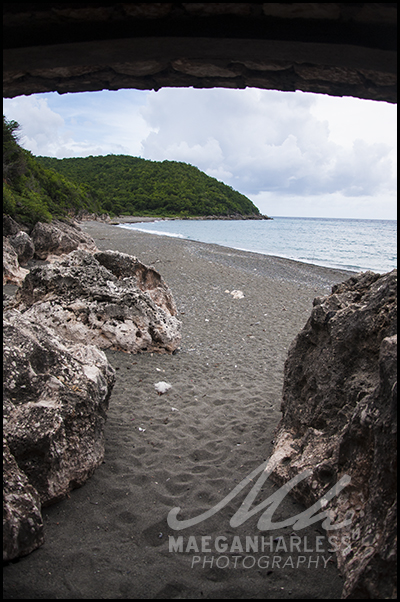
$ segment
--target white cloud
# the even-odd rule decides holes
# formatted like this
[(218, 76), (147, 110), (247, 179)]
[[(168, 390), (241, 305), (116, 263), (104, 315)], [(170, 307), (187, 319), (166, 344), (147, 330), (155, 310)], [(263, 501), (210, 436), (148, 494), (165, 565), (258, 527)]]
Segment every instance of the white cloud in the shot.
[(190, 145), (186, 140), (171, 142), (166, 148), (161, 142), (156, 132), (151, 132), (146, 140), (146, 148), (151, 148), (150, 152), (152, 160), (170, 160), (181, 161), (197, 165), (201, 164), (216, 165), (223, 161), (223, 154), (218, 141), (214, 138), (208, 138), (204, 144), (194, 144)]
[(389, 144), (395, 151), (397, 143), (397, 118), (396, 105), (383, 102), (377, 102), (349, 97), (338, 98), (325, 95), (314, 95), (315, 101), (310, 108), (311, 114), (319, 120), (329, 124), (329, 139), (343, 146), (351, 147), (355, 139), (361, 139), (370, 144), (379, 143)]
[(377, 196), (366, 196), (361, 195), (352, 198), (346, 197), (340, 193), (323, 194), (311, 196), (307, 195), (302, 196), (287, 194), (277, 194), (269, 192), (261, 192), (254, 195), (250, 193), (249, 198), (253, 201), (262, 213), (274, 217), (280, 216), (285, 217), (299, 216), (304, 217), (340, 218), (365, 219), (396, 219), (396, 212), (397, 202), (395, 193), (381, 194)]
[(36, 155), (54, 156), (59, 158), (81, 156), (115, 154), (124, 154), (139, 155), (141, 150), (141, 139), (147, 136), (151, 130), (140, 115), (136, 105), (130, 101), (129, 91), (120, 91), (126, 93), (125, 96), (110, 92), (100, 92), (60, 95), (52, 93), (4, 100), (4, 112), (7, 118), (20, 122), (22, 133), (21, 144)]
[[(302, 93), (283, 93), (250, 89), (242, 90), (222, 90), (166, 89), (149, 95), (142, 114), (154, 131), (142, 142), (143, 156), (152, 159), (165, 158), (192, 162), (208, 174), (224, 174), (224, 181), (248, 195), (267, 190), (281, 194), (316, 195), (339, 192), (346, 196), (370, 195), (395, 187), (393, 163), (390, 158), (391, 146), (353, 139), (350, 145), (348, 132), (344, 144), (340, 144), (341, 135), (331, 136), (329, 119), (321, 119), (314, 107), (318, 102), (316, 96)], [(342, 99), (335, 99), (337, 108)], [(347, 121), (344, 113), (342, 120)]]
[(28, 97), (23, 96), (15, 99), (10, 103), (6, 101), (4, 104), (7, 118), (17, 121), (21, 125), (20, 138), (20, 142), (23, 147), (30, 150), (35, 154), (39, 154), (41, 148), (57, 150), (63, 142), (63, 138), (60, 135), (60, 129), (64, 128), (64, 120), (61, 116), (50, 109), (47, 104), (47, 100), (38, 96)]

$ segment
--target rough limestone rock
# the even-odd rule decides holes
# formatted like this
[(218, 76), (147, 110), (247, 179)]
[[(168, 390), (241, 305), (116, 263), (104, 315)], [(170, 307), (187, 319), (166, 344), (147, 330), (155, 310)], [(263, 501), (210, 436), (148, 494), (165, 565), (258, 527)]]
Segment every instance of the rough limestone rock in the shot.
[(29, 260), (33, 258), (35, 250), (33, 242), (31, 238), (25, 231), (20, 231), (12, 236), (8, 236), (8, 240), (15, 250), (17, 254), (19, 263), (22, 267), (27, 264)]
[(60, 262), (33, 268), (16, 296), (16, 307), (38, 322), (53, 328), (64, 338), (73, 341), (84, 341), (102, 348), (113, 348), (132, 353), (143, 352), (174, 352), (179, 345), (181, 338), (180, 331), (181, 323), (176, 316), (176, 310), (172, 295), (160, 276), (153, 268), (148, 268), (129, 255), (110, 251), (99, 253), (95, 256), (85, 251), (73, 251)]
[(8, 237), (3, 237), (3, 285), (8, 283), (15, 284), (19, 286), (21, 284), (28, 272), (28, 270), (24, 269), (19, 265), (17, 252), (11, 244)]
[[(37, 492), (41, 505), (48, 505), (65, 497), (70, 490), (83, 484), (101, 463), (104, 456), (104, 427), (108, 402), (115, 380), (115, 372), (102, 351), (91, 345), (65, 343), (52, 331), (14, 310), (4, 312), (3, 327), (4, 364), (3, 369), (4, 390), (3, 394), (4, 436), (20, 471), (26, 476), (29, 484)], [(6, 517), (6, 531), (12, 537), (5, 549), (17, 550), (16, 555), (25, 554), (25, 547), (19, 550), (15, 542), (18, 529), (14, 526), (16, 512), (12, 503), (7, 505), (3, 513)], [(14, 469), (10, 460), (11, 472), (16, 474), (7, 483), (8, 499), (12, 501), (12, 490), (18, 497), (26, 484)], [(34, 514), (29, 507), (27, 511)]]
[(30, 485), (26, 476), (20, 469), (9, 449), (6, 441), (3, 437), (3, 561), (9, 561), (28, 554), (44, 543), (44, 534), (40, 500), (38, 492)]
[(50, 255), (60, 255), (67, 254), (76, 249), (81, 249), (93, 252), (98, 250), (92, 238), (81, 230), (79, 226), (72, 222), (54, 220), (50, 223), (37, 222), (31, 233), (31, 237), (35, 248), (35, 258), (44, 260)]
[(3, 236), (11, 236), (16, 234), (21, 230), (21, 226), (14, 220), (8, 215), (3, 214)]
[(158, 271), (141, 263), (136, 257), (110, 250), (105, 252), (98, 252), (93, 255), (97, 261), (111, 272), (119, 279), (132, 278), (138, 288), (149, 295), (156, 305), (162, 308), (173, 316), (177, 314), (175, 304), (171, 292)]
[(104, 449), (103, 430), (109, 398), (115, 379), (115, 373), (103, 352), (92, 345), (65, 343), (52, 331), (14, 310), (9, 310), (4, 313), (4, 415), (6, 422), (4, 433), (11, 451), (19, 466), (39, 493), (43, 505), (63, 498), (70, 489), (83, 483), (103, 459)]
[(282, 408), (283, 416), (277, 429), (273, 457), (282, 458), (270, 478), (280, 485), (309, 469), (312, 473), (292, 490), (293, 495), (308, 508), (325, 494), (345, 475), (351, 476), (351, 481), (329, 504), (333, 523), (350, 522), (338, 531), (328, 531), (327, 535), (336, 535), (339, 548), (337, 553), (338, 565), (345, 579), (342, 598), (396, 598), (396, 524), (397, 490), (396, 462), (397, 402), (397, 270), (387, 274), (361, 273), (333, 287), (331, 296), (315, 299), (310, 319), (290, 347), (285, 367)]

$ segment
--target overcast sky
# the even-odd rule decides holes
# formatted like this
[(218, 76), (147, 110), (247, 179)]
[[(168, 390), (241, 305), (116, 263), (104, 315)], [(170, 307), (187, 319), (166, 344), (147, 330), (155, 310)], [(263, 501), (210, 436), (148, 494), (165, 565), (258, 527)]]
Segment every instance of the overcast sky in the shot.
[(175, 160), (190, 163), (249, 197), (265, 215), (282, 216), (396, 219), (396, 141), (396, 104), (310, 94), (249, 89), (242, 90), (220, 89), (164, 88), (159, 91), (124, 90), (66, 94), (49, 93), (4, 100), (4, 115), (21, 124), (20, 144), (34, 154), (58, 157), (83, 157), (91, 155), (126, 154), (153, 160)]

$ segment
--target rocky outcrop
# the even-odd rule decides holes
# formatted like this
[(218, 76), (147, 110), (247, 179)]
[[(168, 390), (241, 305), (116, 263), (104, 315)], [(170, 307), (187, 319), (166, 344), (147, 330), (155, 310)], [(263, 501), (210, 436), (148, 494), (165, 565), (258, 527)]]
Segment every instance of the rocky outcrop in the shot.
[(28, 271), (20, 266), (26, 266), (32, 258), (50, 261), (56, 261), (58, 257), (77, 249), (82, 249), (94, 253), (97, 248), (92, 238), (82, 231), (76, 223), (72, 222), (53, 220), (50, 224), (38, 222), (34, 227), (30, 235), (9, 216), (3, 216), (3, 284), (10, 283), (20, 286)]
[(181, 323), (177, 318), (175, 305), (171, 294), (158, 272), (141, 264), (137, 259), (125, 254), (109, 251), (98, 253), (94, 256), (85, 251), (74, 251), (55, 264), (34, 267), (30, 272), (16, 296), (16, 307), (32, 319), (54, 329), (60, 336), (71, 341), (84, 341), (102, 348), (113, 348), (135, 353), (144, 351), (171, 352), (176, 351), (181, 339), (180, 333)]
[(95, 259), (103, 266), (111, 272), (120, 280), (124, 280), (127, 278), (132, 278), (132, 280), (140, 290), (148, 294), (157, 306), (173, 316), (177, 313), (175, 304), (171, 292), (159, 273), (151, 266), (149, 267), (140, 262), (136, 257), (122, 253), (109, 250), (104, 252), (98, 252), (94, 254)]
[(362, 273), (334, 287), (330, 296), (315, 299), (310, 318), (291, 346), (285, 366), (282, 408), (283, 416), (277, 429), (273, 456), (283, 458), (270, 477), (280, 485), (309, 469), (312, 475), (302, 481), (291, 491), (294, 496), (309, 507), (323, 496), (345, 475), (350, 475), (351, 481), (329, 504), (335, 524), (348, 520), (350, 525), (334, 532), (339, 548), (337, 552), (338, 565), (345, 579), (342, 598), (396, 598), (396, 519), (397, 497), (396, 461), (397, 403), (397, 274), (396, 270), (382, 276), (371, 272)]
[(74, 250), (79, 249), (86, 250), (92, 252), (96, 251), (97, 248), (92, 238), (82, 231), (78, 225), (73, 222), (54, 220), (50, 223), (37, 222), (31, 233), (31, 237), (34, 245), (36, 259), (47, 259), (49, 255), (62, 255), (67, 254)]
[[(53, 262), (32, 267), (30, 273), (19, 266), (17, 248), (22, 262), (29, 255), (30, 239), (25, 232), (16, 231), (12, 222), (6, 224), (10, 233), (4, 240), (4, 247), (9, 255), (8, 281), (22, 284), (14, 300), (7, 303), (12, 308), (4, 313), (4, 431), (3, 558), (8, 561), (31, 552), (44, 542), (41, 507), (63, 498), (72, 488), (82, 485), (102, 461), (104, 454), (104, 426), (108, 401), (116, 376), (100, 348), (112, 347), (131, 352), (149, 351), (174, 352), (180, 341), (180, 325), (171, 293), (157, 271), (144, 265), (134, 257), (110, 251), (99, 252), (92, 241), (72, 225), (37, 224), (32, 233), (36, 255)], [(76, 250), (62, 257), (48, 254), (65, 253), (71, 247), (85, 247), (90, 250)]]
[(70, 490), (83, 484), (104, 458), (104, 427), (109, 398), (116, 376), (103, 352), (91, 345), (64, 342), (52, 331), (14, 310), (5, 312), (3, 323), (4, 373), (3, 413), (4, 417), (4, 435), (8, 448), (4, 457), (5, 492), (3, 510), (3, 554), (6, 561), (28, 553), (43, 543), (43, 526), (40, 514), (41, 505), (48, 505), (66, 496)]
[(21, 284), (28, 272), (29, 271), (21, 267), (18, 261), (18, 255), (15, 249), (11, 244), (7, 237), (3, 237), (3, 285), (9, 283), (18, 285), (22, 285)]
[(106, 213), (100, 214), (90, 213), (90, 212), (86, 210), (82, 210), (77, 213), (77, 218), (79, 222), (88, 221), (99, 221), (105, 223), (109, 223), (112, 221), (111, 220), (110, 216)]

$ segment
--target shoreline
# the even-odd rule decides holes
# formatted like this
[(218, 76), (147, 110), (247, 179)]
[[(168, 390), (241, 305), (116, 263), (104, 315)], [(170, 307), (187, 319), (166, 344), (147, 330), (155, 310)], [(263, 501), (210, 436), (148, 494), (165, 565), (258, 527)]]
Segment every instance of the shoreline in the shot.
[[(176, 355), (132, 354), (106, 350), (110, 362), (117, 370), (117, 381), (111, 396), (105, 433), (106, 459), (82, 488), (74, 490), (69, 499), (43, 509), (46, 542), (39, 550), (4, 567), (4, 596), (9, 599), (58, 598), (211, 598), (340, 599), (342, 585), (333, 554), (317, 552), (316, 540), (327, 535), (318, 524), (296, 533), (302, 540), (299, 550), (289, 551), (292, 526), (261, 533), (256, 526), (260, 513), (235, 528), (229, 522), (250, 490), (246, 489), (214, 515), (187, 530), (175, 531), (167, 524), (167, 516), (171, 509), (180, 506), (179, 519), (187, 519), (208, 511), (268, 458), (280, 413), (283, 367), (289, 345), (308, 319), (314, 297), (329, 294), (332, 285), (350, 277), (351, 273), (209, 244), (117, 228), (98, 222), (81, 222), (81, 228), (93, 237), (100, 250), (111, 249), (135, 255), (145, 264), (155, 266), (172, 291), (182, 323), (182, 345)], [(276, 523), (305, 510), (287, 495), (272, 517)], [(279, 489), (267, 479), (256, 501), (256, 506)], [(247, 537), (265, 537), (265, 549), (244, 549)], [(165, 395), (158, 396), (153, 385), (162, 380), (173, 385)], [(169, 550), (169, 535), (176, 540), (182, 534), (185, 548)], [(243, 292), (242, 298), (231, 295), (234, 290)], [(243, 546), (243, 552), (231, 545)], [(229, 542), (227, 551), (220, 547)], [(192, 547), (186, 548), (191, 536)]]
[[(149, 233), (168, 236), (185, 237), (190, 240), (194, 239), (211, 244), (216, 243), (239, 250), (264, 254), (348, 272), (356, 273), (370, 271), (381, 274), (386, 273), (397, 267), (397, 258), (395, 242), (395, 226), (389, 220), (381, 231), (376, 230), (380, 220), (368, 220), (374, 223), (372, 227), (363, 223), (367, 220), (333, 220), (326, 217), (327, 227), (320, 218), (276, 218), (275, 226), (249, 223), (245, 221), (225, 223), (221, 221), (214, 222), (175, 220), (163, 224), (161, 219), (152, 224), (146, 223), (137, 218), (134, 223), (130, 218), (118, 224), (120, 227), (137, 228)], [(361, 242), (371, 236), (372, 231), (376, 233), (376, 253), (372, 253), (371, 248)], [(307, 223), (311, 223), (311, 232), (317, 236), (314, 244), (312, 235), (306, 239)], [(297, 241), (295, 220), (300, 220), (300, 237)], [(344, 244), (344, 236), (352, 241), (349, 247)], [(342, 232), (340, 222), (349, 222)], [(358, 221), (362, 223), (360, 231), (357, 225)], [(292, 241), (285, 239), (291, 233)], [(319, 243), (321, 246), (320, 253), (317, 249)], [(335, 236), (339, 237), (336, 245)], [(282, 240), (282, 233), (286, 233)], [(188, 225), (193, 222), (193, 227)]]
[[(110, 221), (104, 222), (110, 225), (117, 225), (123, 223), (141, 223), (159, 221), (191, 220), (199, 220), (203, 221), (216, 220), (224, 220), (228, 221), (235, 220), (273, 220), (273, 218), (265, 215), (240, 215), (218, 216), (214, 215), (204, 216), (179, 216), (171, 217), (131, 216), (119, 216), (114, 218), (110, 218)], [(92, 221), (88, 219), (83, 221)]]
[[(271, 260), (283, 261), (296, 264), (298, 267), (303, 266), (310, 266), (314, 268), (321, 268), (343, 273), (345, 279), (347, 276), (348, 278), (357, 273), (356, 271), (338, 267), (332, 267), (305, 261), (301, 261), (297, 259), (270, 254), (243, 248), (227, 246), (219, 243), (211, 243), (199, 241), (187, 238), (180, 238), (180, 236), (174, 235), (167, 233), (153, 231), (149, 232), (145, 230), (139, 230), (137, 231), (156, 236), (162, 236), (175, 239), (179, 239), (212, 247), (215, 246), (235, 252), (240, 252), (253, 255), (258, 255), (264, 258), (271, 258)], [(116, 226), (121, 224), (109, 224)]]

